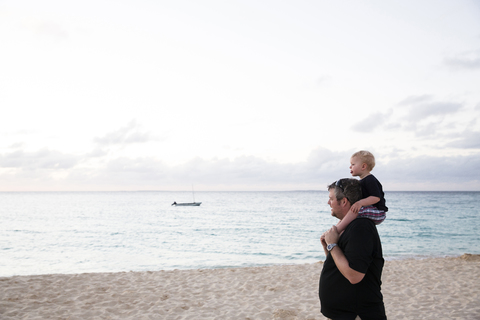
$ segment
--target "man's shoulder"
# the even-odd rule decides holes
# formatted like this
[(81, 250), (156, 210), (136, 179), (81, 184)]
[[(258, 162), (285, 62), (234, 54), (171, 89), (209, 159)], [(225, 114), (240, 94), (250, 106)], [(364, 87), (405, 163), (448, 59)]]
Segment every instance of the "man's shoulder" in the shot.
[(365, 218), (356, 218), (358, 219), (354, 219), (349, 225), (370, 225), (375, 226), (375, 224), (371, 219)]
[(340, 242), (343, 246), (350, 245), (354, 244), (358, 242), (363, 242), (379, 238), (378, 231), (374, 222), (367, 218), (357, 218), (350, 223), (340, 237)]
[(345, 231), (350, 230), (349, 232), (355, 232), (358, 230), (377, 230), (375, 224), (371, 219), (365, 218), (357, 218), (352, 221), (347, 227)]

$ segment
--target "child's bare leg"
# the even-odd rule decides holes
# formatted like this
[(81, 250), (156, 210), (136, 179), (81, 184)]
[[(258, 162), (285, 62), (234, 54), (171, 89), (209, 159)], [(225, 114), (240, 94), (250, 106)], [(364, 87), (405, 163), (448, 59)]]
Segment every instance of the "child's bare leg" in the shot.
[(345, 217), (340, 221), (338, 222), (336, 226), (339, 233), (343, 232), (350, 222), (351, 222), (357, 218), (357, 214), (350, 210), (349, 210)]

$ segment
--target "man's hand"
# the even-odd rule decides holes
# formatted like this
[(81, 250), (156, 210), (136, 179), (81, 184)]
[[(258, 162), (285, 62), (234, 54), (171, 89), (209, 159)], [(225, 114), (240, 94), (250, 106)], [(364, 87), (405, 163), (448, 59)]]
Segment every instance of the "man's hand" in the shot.
[(320, 237), (320, 239), (322, 246), (326, 247), (327, 245), (327, 243), (325, 241), (325, 236), (326, 232), (324, 232)]
[(326, 232), (325, 232), (320, 236), (320, 240), (326, 257), (327, 256), (328, 256), (327, 244), (325, 238), (325, 236)]
[[(338, 243), (339, 236), (340, 236), (336, 227), (337, 226), (332, 226), (329, 230), (324, 233), (325, 239), (325, 243), (327, 244)], [(322, 243), (323, 245), (323, 242)]]

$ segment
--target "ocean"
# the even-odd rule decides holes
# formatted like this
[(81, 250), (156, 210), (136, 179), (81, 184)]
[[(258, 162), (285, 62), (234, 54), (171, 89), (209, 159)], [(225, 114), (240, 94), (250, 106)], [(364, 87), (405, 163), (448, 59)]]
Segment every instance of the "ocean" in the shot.
[[(195, 200), (203, 202), (200, 207), (171, 207), (172, 202), (192, 202), (192, 192), (0, 192), (0, 276), (47, 274), (66, 274), (96, 272), (116, 272), (261, 266), (284, 264), (314, 263), (325, 258), (319, 239), (320, 235), (337, 221), (330, 213), (326, 191), (252, 192), (195, 192)], [(454, 256), (465, 253), (480, 254), (480, 192), (386, 192), (387, 218), (378, 228), (383, 246), (384, 258), (391, 259)]]

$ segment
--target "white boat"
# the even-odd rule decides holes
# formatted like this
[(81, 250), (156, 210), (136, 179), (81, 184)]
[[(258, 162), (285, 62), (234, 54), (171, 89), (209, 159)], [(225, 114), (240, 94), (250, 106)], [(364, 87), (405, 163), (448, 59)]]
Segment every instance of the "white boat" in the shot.
[(171, 205), (174, 206), (200, 206), (202, 202), (198, 202), (186, 203), (179, 203), (175, 202)]
[(192, 184), (192, 190), (193, 202), (187, 203), (177, 203), (175, 200), (172, 204), (172, 206), (200, 206), (202, 202), (195, 202), (193, 186)]

